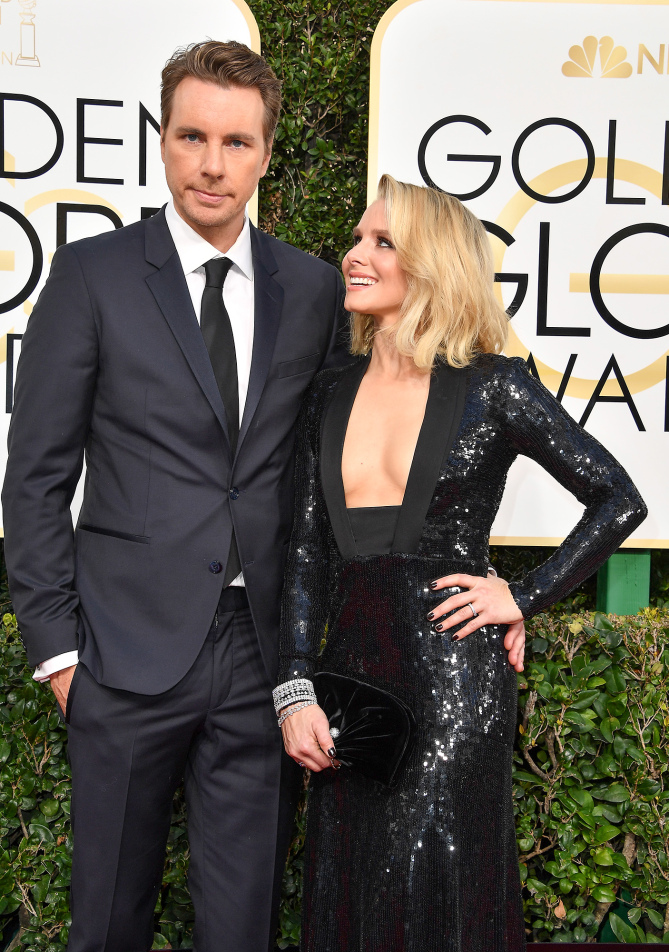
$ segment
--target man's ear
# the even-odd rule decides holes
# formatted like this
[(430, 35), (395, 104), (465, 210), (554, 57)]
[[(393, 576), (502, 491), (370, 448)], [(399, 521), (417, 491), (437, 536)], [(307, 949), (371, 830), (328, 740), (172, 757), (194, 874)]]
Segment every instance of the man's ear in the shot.
[(165, 160), (165, 130), (161, 123), (160, 130), (160, 142), (161, 158), (164, 164)]
[(263, 177), (266, 173), (271, 159), (272, 151), (273, 139), (269, 145), (261, 168), (260, 177)]

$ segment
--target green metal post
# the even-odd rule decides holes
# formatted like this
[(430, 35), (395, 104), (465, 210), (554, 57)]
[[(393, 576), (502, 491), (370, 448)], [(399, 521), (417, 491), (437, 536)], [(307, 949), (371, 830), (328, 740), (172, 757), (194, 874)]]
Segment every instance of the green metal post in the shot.
[(624, 615), (634, 614), (649, 604), (650, 582), (650, 550), (632, 552), (622, 551), (615, 552), (599, 570), (597, 576), (597, 591), (596, 606), (598, 611)]
[[(650, 550), (631, 552), (622, 550), (613, 554), (605, 564), (598, 570), (596, 607), (598, 611), (624, 615), (635, 614), (642, 608), (648, 606), (650, 589)], [(628, 913), (632, 903), (632, 896), (628, 891), (622, 890), (621, 897), (611, 910), (629, 924)], [(619, 941), (613, 932), (607, 915), (598, 936), (598, 941), (602, 943), (615, 943)]]

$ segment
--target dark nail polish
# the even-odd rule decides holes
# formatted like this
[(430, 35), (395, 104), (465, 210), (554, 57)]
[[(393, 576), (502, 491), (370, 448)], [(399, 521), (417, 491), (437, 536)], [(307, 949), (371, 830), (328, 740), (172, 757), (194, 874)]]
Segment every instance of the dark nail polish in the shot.
[(445, 629), (444, 628), (443, 624), (439, 624), (435, 626), (435, 630), (439, 632), (441, 632)]
[(458, 634), (454, 634), (451, 639), (454, 642), (459, 640), (459, 636)]
[(429, 613), (428, 612), (427, 619), (430, 620), (430, 621), (434, 619), (435, 615), (435, 614), (433, 611)]
[(333, 746), (327, 751), (327, 755), (331, 758), (334, 758), (336, 755), (336, 750)]
[(437, 586), (437, 581), (432, 581), (430, 584), (430, 588), (435, 589)]

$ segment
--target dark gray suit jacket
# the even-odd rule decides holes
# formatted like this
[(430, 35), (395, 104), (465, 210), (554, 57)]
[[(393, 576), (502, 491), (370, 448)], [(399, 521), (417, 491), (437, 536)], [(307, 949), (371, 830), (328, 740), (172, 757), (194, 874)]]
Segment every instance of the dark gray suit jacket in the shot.
[[(169, 689), (187, 672), (201, 648), (215, 612), (234, 525), (252, 612), (269, 677), (276, 676), (280, 591), (293, 511), (293, 429), (304, 391), (318, 369), (342, 361), (342, 282), (335, 268), (252, 228), (255, 286), (255, 330), (250, 380), (235, 458), (231, 457), (224, 409), (173, 241), (161, 210), (154, 218), (58, 249), (50, 275), (31, 316), (22, 344), (9, 439), (10, 452), (3, 494), (6, 558), (12, 596), (31, 666), (73, 648), (100, 684), (153, 695)], [(85, 497), (76, 531), (72, 533), (69, 506), (86, 457)]]

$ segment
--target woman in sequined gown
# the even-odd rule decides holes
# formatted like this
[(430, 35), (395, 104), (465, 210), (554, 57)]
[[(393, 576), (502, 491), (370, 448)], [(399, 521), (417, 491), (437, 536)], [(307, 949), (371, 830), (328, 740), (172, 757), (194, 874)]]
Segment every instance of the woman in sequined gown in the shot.
[[(519, 360), (501, 357), (506, 320), (492, 293), (493, 271), (484, 227), (453, 198), (383, 177), (378, 200), (364, 214), (344, 264), (348, 307), (353, 313), (353, 351), (364, 355), (354, 366), (319, 373), (306, 397), (298, 428), (296, 454), (296, 511), (283, 604), (278, 709), (292, 712), (281, 725), (288, 754), (312, 770), (305, 855), (302, 952), (520, 952), (525, 946), (511, 791), (512, 748), (516, 724), (516, 676), (505, 651), (504, 638), (519, 669), (516, 635), (524, 620), (545, 609), (591, 575), (645, 517), (644, 503), (626, 473), (595, 439), (582, 430)], [(324, 712), (309, 702), (310, 679), (318, 668), (356, 678), (396, 694), (412, 708), (417, 722), (417, 740), (398, 786), (391, 790), (346, 768), (330, 770), (331, 741)], [(580, 522), (546, 562), (511, 585), (487, 575), (489, 534), (512, 462), (520, 453), (538, 462), (586, 506)], [(448, 586), (461, 590), (444, 601)]]

